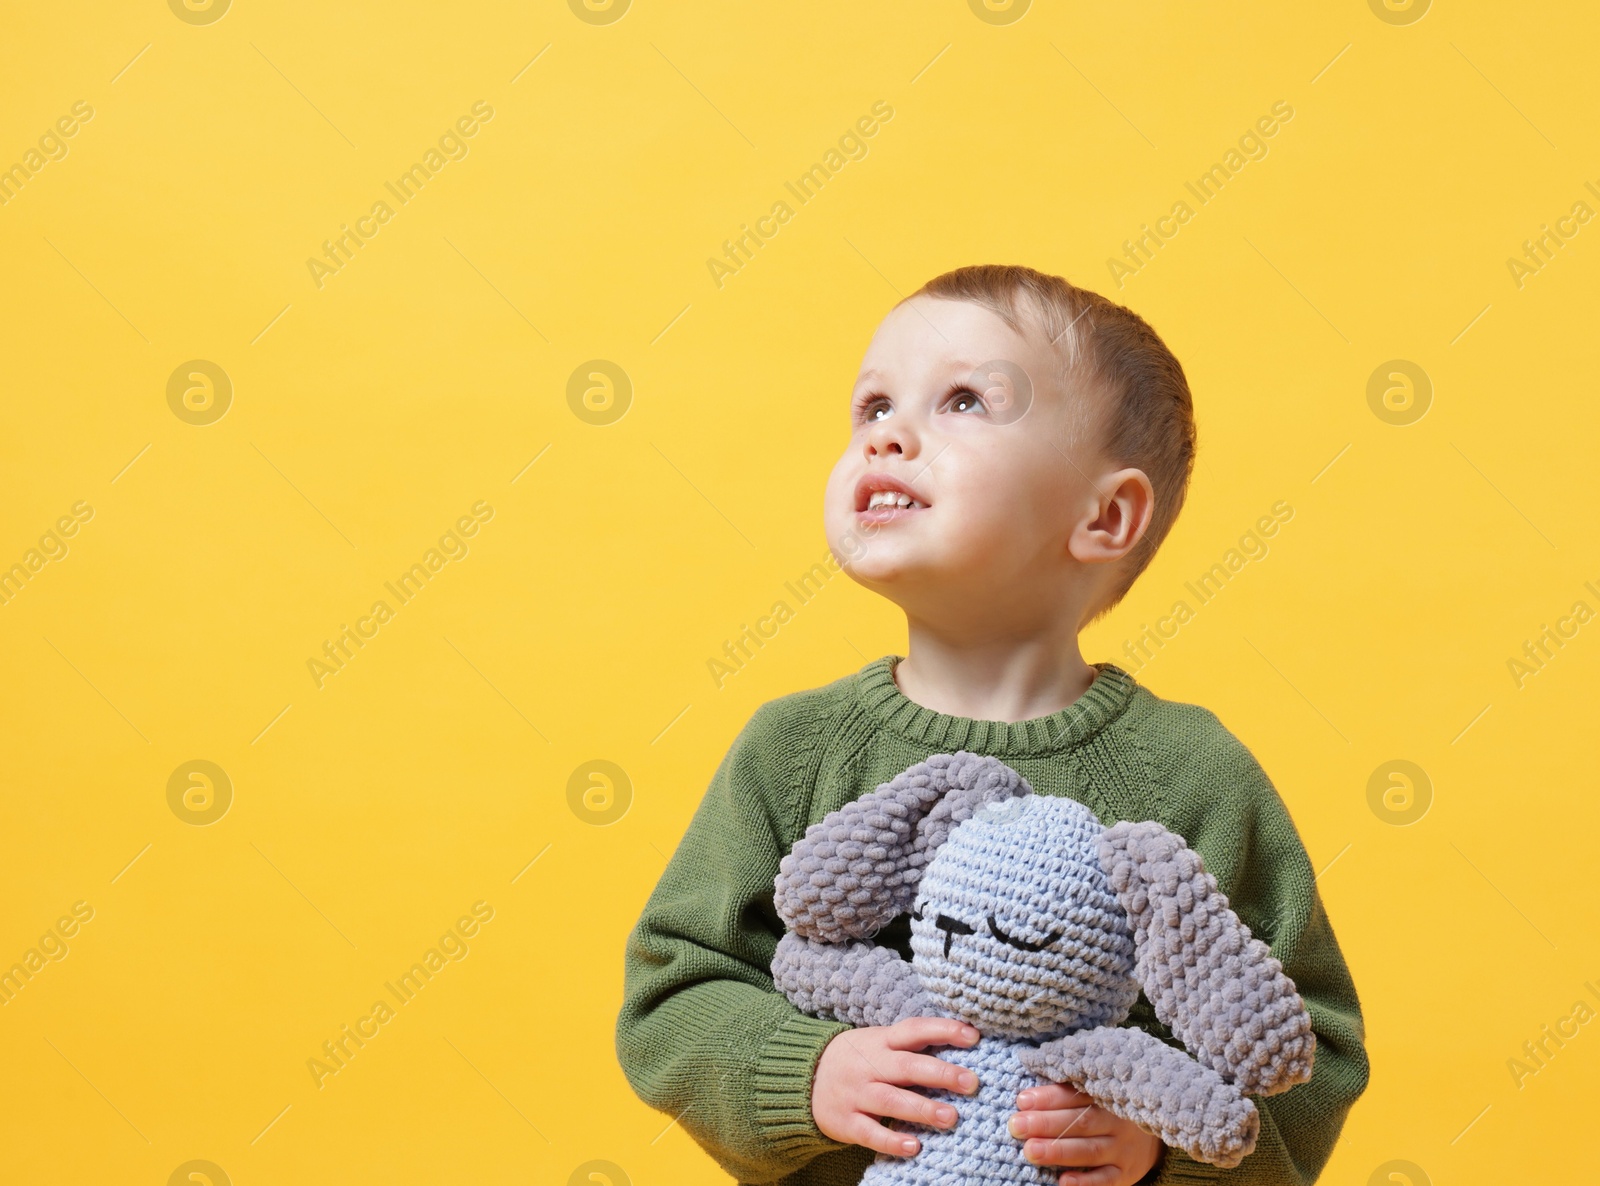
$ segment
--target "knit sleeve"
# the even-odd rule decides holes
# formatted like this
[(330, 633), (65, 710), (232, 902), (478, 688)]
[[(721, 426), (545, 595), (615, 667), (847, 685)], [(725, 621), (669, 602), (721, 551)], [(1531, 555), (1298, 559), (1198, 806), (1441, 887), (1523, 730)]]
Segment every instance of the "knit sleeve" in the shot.
[(615, 1032), (617, 1057), (629, 1083), (644, 1102), (672, 1117), (706, 1152), (741, 1183), (772, 1183), (827, 1151), (845, 1147), (817, 1130), (809, 1105), (816, 1064), (826, 1043), (851, 1026), (804, 1015), (774, 988), (770, 966), (783, 926), (772, 907), (773, 883), (797, 817), (795, 777), (805, 740), (785, 725), (779, 701), (761, 706), (725, 756), (625, 944), (623, 1000)]
[(1173, 774), (1169, 824), (1199, 853), (1237, 914), (1282, 964), (1308, 1009), (1316, 1039), (1312, 1079), (1276, 1096), (1254, 1097), (1262, 1118), (1256, 1149), (1232, 1170), (1220, 1170), (1169, 1148), (1152, 1186), (1175, 1186), (1179, 1183), (1217, 1183), (1223, 1186), (1305, 1186), (1316, 1181), (1332, 1153), (1351, 1107), (1366, 1088), (1370, 1074), (1363, 1019), (1357, 992), (1321, 898), (1306, 850), (1283, 800), (1251, 752), (1207, 712), (1192, 709), (1210, 724), (1188, 749), (1189, 756)]

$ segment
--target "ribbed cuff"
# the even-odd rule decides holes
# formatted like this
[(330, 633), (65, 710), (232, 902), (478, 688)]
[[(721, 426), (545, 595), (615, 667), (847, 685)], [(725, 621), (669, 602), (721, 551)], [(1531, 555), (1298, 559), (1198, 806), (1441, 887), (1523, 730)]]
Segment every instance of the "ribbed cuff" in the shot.
[(1149, 1181), (1148, 1186), (1197, 1186), (1222, 1182), (1225, 1171), (1215, 1166), (1196, 1160), (1179, 1148), (1168, 1146), (1164, 1153), (1164, 1162), (1158, 1175)]
[(847, 1023), (825, 1020), (798, 1013), (784, 1020), (762, 1046), (753, 1075), (754, 1098), (757, 1124), (776, 1151), (788, 1158), (805, 1159), (844, 1145), (818, 1130), (811, 1109), (811, 1095), (817, 1063), (826, 1044), (837, 1034), (853, 1028)]

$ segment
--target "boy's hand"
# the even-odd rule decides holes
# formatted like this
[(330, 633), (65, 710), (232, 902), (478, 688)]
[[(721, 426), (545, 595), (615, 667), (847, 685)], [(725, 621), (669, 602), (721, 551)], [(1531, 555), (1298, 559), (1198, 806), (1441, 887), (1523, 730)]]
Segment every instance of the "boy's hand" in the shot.
[(833, 1139), (901, 1157), (915, 1156), (921, 1145), (913, 1134), (893, 1131), (878, 1121), (879, 1116), (903, 1119), (938, 1128), (951, 1128), (958, 1118), (955, 1108), (899, 1086), (913, 1084), (970, 1094), (978, 1088), (977, 1076), (970, 1070), (915, 1051), (937, 1044), (971, 1047), (981, 1038), (978, 1030), (960, 1021), (937, 1017), (911, 1017), (889, 1026), (861, 1027), (839, 1033), (828, 1043), (819, 1059), (812, 1090), (812, 1112), (819, 1130)]
[(1019, 1111), (1007, 1124), (1013, 1136), (1024, 1139), (1024, 1157), (1039, 1165), (1084, 1167), (1064, 1172), (1057, 1178), (1061, 1186), (1132, 1186), (1150, 1171), (1165, 1150), (1160, 1139), (1095, 1104), (1090, 1096), (1068, 1083), (1025, 1088), (1017, 1097)]

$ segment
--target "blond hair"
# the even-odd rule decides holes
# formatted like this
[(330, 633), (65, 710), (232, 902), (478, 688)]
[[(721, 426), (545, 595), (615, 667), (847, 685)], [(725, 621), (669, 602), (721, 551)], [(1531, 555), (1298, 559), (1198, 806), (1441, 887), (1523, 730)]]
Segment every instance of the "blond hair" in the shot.
[(1064, 278), (1019, 265), (977, 265), (958, 268), (933, 278), (911, 295), (971, 302), (992, 311), (1017, 333), (1025, 333), (1023, 314), (1029, 312), (1063, 361), (1062, 376), (1103, 394), (1106, 411), (1101, 447), (1111, 461), (1140, 468), (1150, 480), (1156, 498), (1148, 529), (1123, 561), (1123, 571), (1110, 596), (1091, 616), (1098, 617), (1117, 605), (1150, 562), (1181, 511), (1195, 459), (1196, 437), (1191, 394), (1181, 364), (1151, 327), (1138, 314), (1094, 292), (1074, 286)]

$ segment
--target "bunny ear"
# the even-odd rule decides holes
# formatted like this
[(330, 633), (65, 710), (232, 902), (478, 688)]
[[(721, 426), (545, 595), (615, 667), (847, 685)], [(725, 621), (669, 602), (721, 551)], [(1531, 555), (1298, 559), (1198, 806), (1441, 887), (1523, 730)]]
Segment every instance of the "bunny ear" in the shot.
[(775, 883), (774, 906), (790, 931), (806, 938), (832, 943), (870, 937), (911, 906), (926, 862), (954, 828), (983, 804), (1034, 793), (1022, 776), (997, 759), (960, 751), (930, 757), (816, 822), (782, 859)]
[(1181, 837), (1152, 821), (1120, 822), (1107, 829), (1100, 839), (1100, 860), (1135, 929), (1136, 974), (1157, 1015), (1200, 1061), (1248, 1094), (1274, 1095), (1310, 1078), (1315, 1041), (1306, 1007), (1279, 962), (1236, 915), (1199, 857)]

